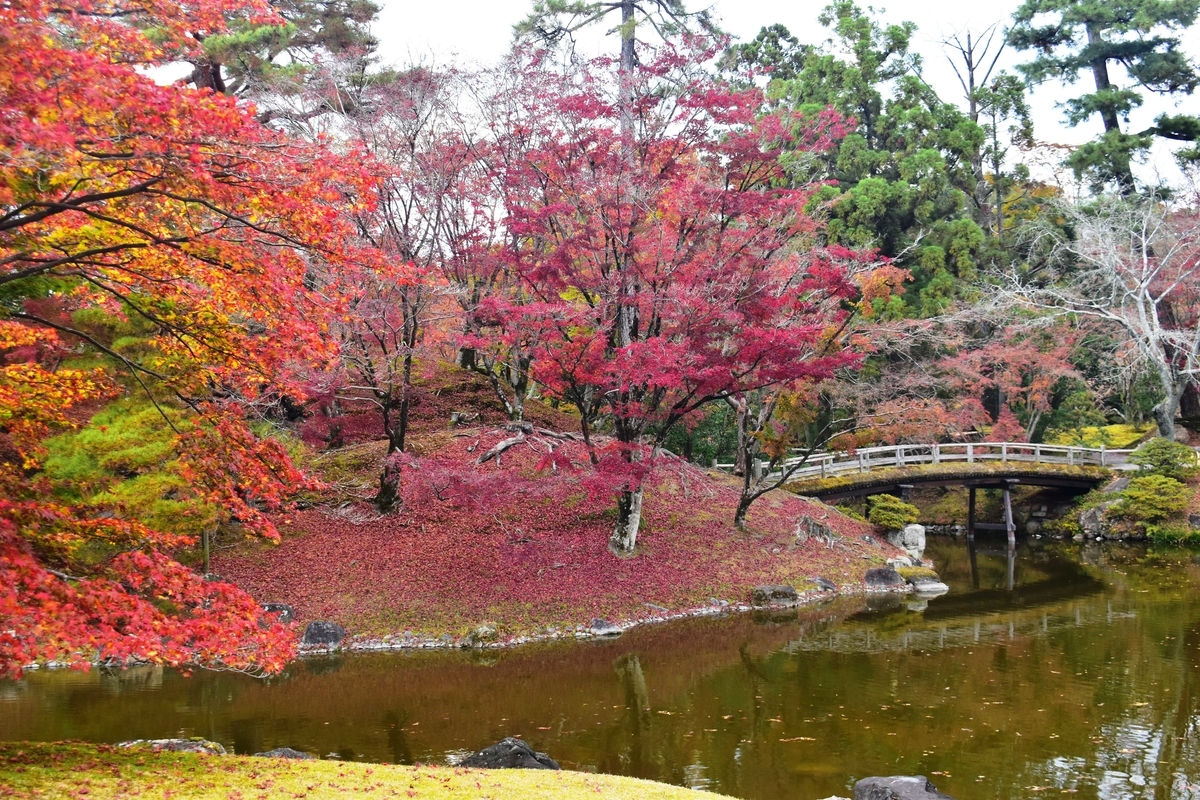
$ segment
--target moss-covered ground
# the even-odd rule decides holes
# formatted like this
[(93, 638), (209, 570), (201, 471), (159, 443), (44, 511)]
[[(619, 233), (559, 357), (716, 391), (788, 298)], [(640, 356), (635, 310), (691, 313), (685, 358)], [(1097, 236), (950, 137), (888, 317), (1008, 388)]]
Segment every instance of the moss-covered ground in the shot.
[(448, 800), (494, 798), (508, 800), (599, 798), (638, 800), (677, 800), (723, 796), (626, 777), (550, 770), (483, 770), (436, 766), (400, 766), (330, 761), (309, 761), (130, 750), (110, 746), (69, 743), (0, 743), (0, 797), (36, 800), (63, 798), (98, 800), (169, 800), (255, 800), (269, 798), (320, 799), (354, 797), (387, 798), (391, 797)]

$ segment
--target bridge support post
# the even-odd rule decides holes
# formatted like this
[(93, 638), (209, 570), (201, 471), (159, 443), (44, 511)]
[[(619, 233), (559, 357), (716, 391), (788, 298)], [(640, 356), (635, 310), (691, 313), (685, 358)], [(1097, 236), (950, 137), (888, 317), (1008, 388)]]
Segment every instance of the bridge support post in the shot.
[(968, 506), (967, 531), (967, 537), (968, 541), (973, 541), (975, 529), (976, 503), (976, 487), (970, 486), (968, 490)]
[(1011, 491), (1016, 480), (1006, 480), (1003, 492), (1003, 497), (1005, 520), (1005, 524), (1008, 542), (1008, 547), (1011, 549), (1015, 547), (1015, 534), (1016, 530), (1012, 512), (1011, 497)]
[(903, 484), (899, 484), (898, 488), (900, 489), (900, 499), (905, 502), (908, 502), (910, 498), (910, 493), (913, 488), (913, 485)]

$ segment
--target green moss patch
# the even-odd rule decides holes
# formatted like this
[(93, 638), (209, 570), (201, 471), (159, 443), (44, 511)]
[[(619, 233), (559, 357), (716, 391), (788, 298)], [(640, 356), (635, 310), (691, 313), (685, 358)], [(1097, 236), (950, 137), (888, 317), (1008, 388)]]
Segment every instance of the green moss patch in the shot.
[(209, 756), (183, 753), (131, 751), (110, 746), (69, 743), (0, 743), (0, 794), (7, 798), (83, 798), (102, 800), (122, 798), (212, 800), (236, 798), (304, 798), (318, 800), (354, 796), (424, 798), (435, 800), (502, 798), (514, 800), (569, 800), (573, 798), (643, 798), (647, 800), (683, 800), (687, 798), (717, 798), (722, 796), (628, 777), (546, 770), (483, 770), (435, 766), (399, 766), (329, 761), (301, 761), (234, 756)]
[(927, 567), (897, 567), (896, 570), (906, 581), (912, 581), (927, 578), (935, 580), (940, 580), (938, 573), (932, 569)]

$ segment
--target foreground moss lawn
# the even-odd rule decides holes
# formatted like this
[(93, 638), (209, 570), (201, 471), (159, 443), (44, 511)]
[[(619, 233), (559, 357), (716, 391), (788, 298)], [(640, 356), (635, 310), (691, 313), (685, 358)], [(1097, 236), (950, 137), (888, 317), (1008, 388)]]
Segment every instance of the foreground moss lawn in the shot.
[(478, 770), (433, 766), (412, 767), (329, 761), (311, 761), (122, 750), (112, 746), (69, 743), (20, 743), (0, 742), (0, 798), (85, 798), (103, 800), (108, 798), (256, 800), (260, 798), (342, 798), (354, 796), (420, 798), (435, 800), (499, 798), (522, 800), (585, 798), (628, 798), (632, 800), (668, 800), (724, 797), (719, 795), (625, 777), (550, 770)]

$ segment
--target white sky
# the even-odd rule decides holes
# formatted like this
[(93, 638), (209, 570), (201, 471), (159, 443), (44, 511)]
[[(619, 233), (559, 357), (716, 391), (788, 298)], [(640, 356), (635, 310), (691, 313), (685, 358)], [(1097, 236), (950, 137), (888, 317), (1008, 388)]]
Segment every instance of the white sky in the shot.
[[(374, 31), (380, 39), (383, 59), (395, 65), (417, 62), (490, 64), (497, 60), (510, 46), (512, 25), (529, 13), (531, 0), (381, 0), (383, 9)], [(881, 15), (884, 22), (913, 21), (918, 27), (913, 48), (924, 56), (926, 78), (948, 102), (960, 99), (962, 92), (944, 54), (941, 40), (955, 33), (978, 32), (998, 20), (1005, 24), (1020, 0), (998, 0), (988, 3), (941, 0), (896, 0), (884, 6)], [(708, 0), (722, 27), (740, 40), (751, 40), (763, 26), (781, 22), (802, 41), (817, 44), (828, 37), (816, 19), (826, 0), (804, 3), (775, 0)], [(1034, 92), (1032, 102), (1037, 139), (1071, 145), (1086, 141), (1102, 130), (1098, 119), (1073, 129), (1065, 127), (1055, 103), (1090, 88), (1090, 76), (1084, 76), (1078, 92), (1044, 87)], [(1131, 131), (1147, 128), (1159, 113), (1171, 111), (1194, 113), (1200, 109), (1200, 95), (1169, 102), (1148, 96), (1146, 106), (1133, 112)], [(1156, 148), (1150, 162), (1138, 170), (1146, 179), (1156, 172), (1174, 184), (1181, 178), (1165, 147)], [(604, 27), (596, 26), (579, 41), (582, 52), (616, 50), (615, 36), (606, 36)], [(1194, 59), (1200, 56), (1200, 24), (1186, 33), (1185, 46)], [(1000, 64), (1011, 68), (1029, 55), (1007, 51)], [(704, 0), (693, 0), (688, 7), (701, 8)]]

